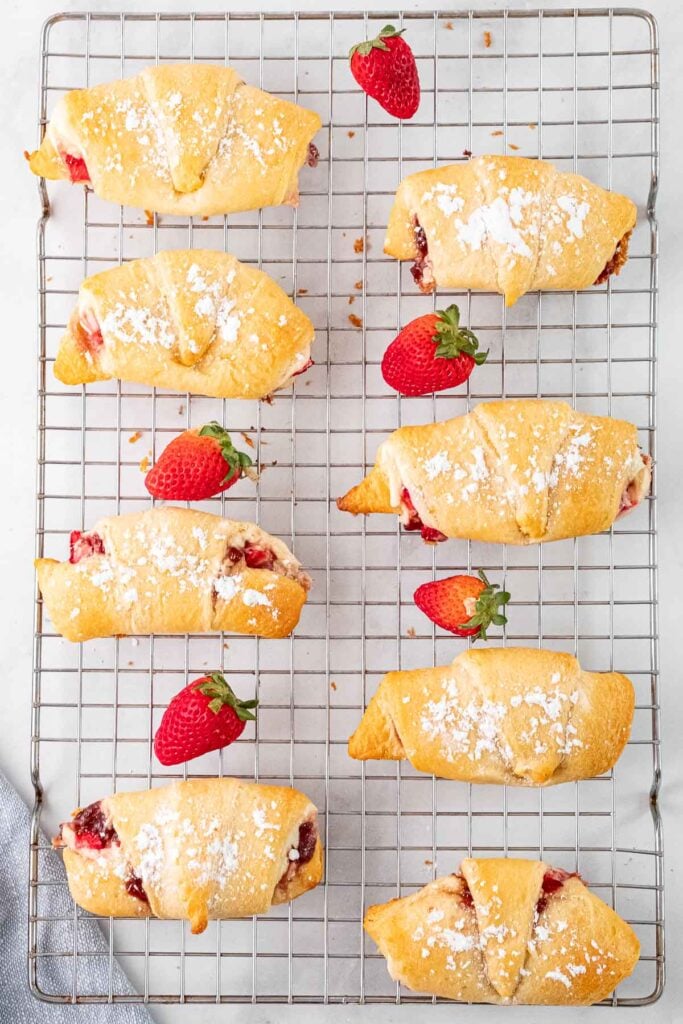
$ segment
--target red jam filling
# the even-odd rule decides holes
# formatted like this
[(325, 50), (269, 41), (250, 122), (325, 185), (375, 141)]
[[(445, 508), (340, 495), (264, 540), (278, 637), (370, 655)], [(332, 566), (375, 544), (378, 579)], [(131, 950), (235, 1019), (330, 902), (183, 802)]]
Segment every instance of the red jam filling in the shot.
[[(621, 517), (639, 505), (642, 497), (639, 493), (638, 484), (636, 480), (632, 480), (624, 490), (621, 497), (620, 506), (617, 518)], [(650, 455), (641, 454), (642, 461), (645, 466), (649, 466), (651, 462)]]
[(125, 880), (125, 888), (127, 893), (132, 896), (145, 903), (149, 903), (149, 900), (144, 888), (141, 878), (133, 873), (131, 873)]
[(100, 328), (99, 322), (92, 312), (86, 310), (81, 313), (79, 324), (81, 335), (81, 339), (88, 350), (95, 353), (104, 345), (104, 340)]
[(293, 377), (300, 375), (306, 372), (310, 367), (314, 365), (314, 361), (310, 358), (303, 367), (292, 374)]
[(425, 232), (417, 219), (415, 219), (414, 227), (415, 241), (418, 253), (411, 268), (411, 273), (417, 285), (421, 288), (423, 287), (424, 268), (428, 258), (428, 244)]
[(107, 824), (100, 800), (79, 811), (71, 821), (76, 848), (85, 848), (99, 850), (119, 844), (118, 836), (115, 829)]
[(71, 181), (74, 183), (90, 181), (89, 173), (85, 162), (83, 158), (74, 156), (67, 154), (63, 154), (62, 157), (68, 169)]
[(308, 146), (306, 162), (308, 166), (313, 167), (317, 167), (319, 160), (319, 151), (317, 147), (311, 142)]
[(544, 911), (547, 905), (548, 898), (559, 890), (569, 878), (580, 876), (575, 872), (568, 872), (562, 869), (556, 868), (552, 868), (544, 874), (542, 884), (541, 893), (536, 906), (536, 912), (538, 916)]
[(258, 569), (267, 569), (272, 570), (276, 560), (274, 552), (270, 549), (259, 546), (250, 542), (246, 542), (244, 548), (230, 547), (227, 553), (227, 559), (234, 565), (238, 564), (243, 558), (249, 568)]
[(298, 846), (299, 856), (297, 862), (299, 864), (304, 864), (310, 861), (313, 856), (317, 842), (318, 834), (317, 826), (315, 821), (304, 821), (299, 828)]
[(427, 543), (435, 544), (446, 540), (446, 536), (437, 529), (424, 525), (412, 502), (408, 491), (405, 487), (401, 493), (401, 504), (408, 513), (407, 520), (403, 522), (404, 528), (408, 531), (415, 531), (420, 530), (423, 540)]
[(105, 554), (104, 544), (101, 537), (96, 533), (83, 533), (77, 530), (73, 530), (70, 535), (70, 553), (69, 562), (75, 564), (84, 559), (96, 554)]

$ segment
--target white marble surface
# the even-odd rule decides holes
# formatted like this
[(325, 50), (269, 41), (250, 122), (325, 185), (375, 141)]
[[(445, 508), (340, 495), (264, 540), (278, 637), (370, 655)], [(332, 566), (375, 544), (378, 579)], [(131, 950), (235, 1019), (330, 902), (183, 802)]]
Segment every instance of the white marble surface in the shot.
[[(678, 310), (683, 264), (678, 244), (683, 232), (683, 200), (680, 167), (683, 157), (680, 123), (683, 95), (679, 42), (683, 35), (683, 7), (674, 0), (650, 0), (649, 7), (660, 22), (662, 50), (662, 179), (658, 207), (661, 230), (661, 265), (659, 465), (661, 681), (664, 775), (662, 802), (665, 826), (667, 904), (668, 978), (664, 997), (656, 1006), (641, 1010), (569, 1010), (430, 1007), (154, 1007), (153, 1015), (158, 1024), (211, 1022), (221, 1020), (251, 1024), (298, 1021), (303, 1013), (311, 1024), (346, 1021), (438, 1021), (448, 1019), (494, 1021), (503, 1017), (535, 1024), (551, 1020), (615, 1019), (665, 1023), (683, 1020), (683, 986), (680, 941), (683, 918), (678, 890), (683, 866), (683, 815), (680, 726), (683, 703), (677, 645), (682, 610), (683, 542), (677, 487), (681, 474), (683, 352)], [(26, 799), (30, 800), (29, 761), (33, 575), (30, 568), (34, 545), (35, 303), (35, 225), (38, 214), (37, 192), (24, 164), (21, 151), (35, 140), (39, 29), (44, 18), (56, 9), (56, 0), (5, 0), (0, 13), (2, 58), (0, 65), (3, 105), (4, 140), (0, 195), (5, 231), (2, 277), (5, 371), (2, 377), (0, 479), (4, 499), (0, 507), (3, 541), (0, 547), (3, 670), (0, 766)], [(62, 10), (187, 10), (182, 0), (72, 3), (65, 0)], [(537, 7), (530, 3), (509, 4), (470, 0), (470, 6), (501, 9), (506, 6)], [(204, 1), (197, 10), (224, 10), (225, 4)], [(290, 3), (272, 0), (265, 9), (290, 9)], [(299, 9), (320, 8), (314, 1), (299, 0)], [(351, 0), (337, 4), (329, 2), (324, 7), (352, 8)], [(87, 1021), (87, 1011), (74, 1011), (79, 1020)], [(540, 5), (550, 9), (566, 4), (549, 2)], [(367, 2), (378, 11), (387, 5)], [(406, 9), (424, 5), (407, 2)]]

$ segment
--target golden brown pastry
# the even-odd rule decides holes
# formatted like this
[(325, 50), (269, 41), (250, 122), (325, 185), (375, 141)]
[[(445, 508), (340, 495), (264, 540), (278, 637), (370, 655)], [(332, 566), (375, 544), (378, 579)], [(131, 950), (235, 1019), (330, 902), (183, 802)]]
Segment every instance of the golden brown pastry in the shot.
[(634, 711), (634, 689), (628, 677), (615, 672), (593, 673), (582, 670), (576, 659), (567, 653), (521, 648), (494, 648), (462, 652), (449, 666), (393, 672), (384, 676), (347, 748), (354, 759), (409, 760), (415, 769), (445, 778), (471, 782), (535, 786), (544, 786), (593, 777), (609, 770), (617, 761), (628, 739)]
[(165, 506), (138, 513), (102, 518), (89, 533), (72, 531), (69, 562), (43, 558), (36, 561), (39, 586), (48, 614), (57, 632), (73, 642), (114, 635), (188, 633), (227, 631), (277, 638), (287, 636), (297, 624), (311, 581), (284, 543), (253, 524), (239, 522), (195, 510)]
[(578, 290), (605, 281), (610, 274), (618, 274), (627, 257), (629, 238), (636, 222), (637, 208), (628, 197), (602, 189), (579, 175), (558, 171), (551, 163), (519, 157), (485, 155), (462, 163), (432, 169), (407, 176), (399, 186), (387, 229), (384, 252), (401, 260), (414, 260), (413, 276), (424, 293), (437, 287), (494, 291), (504, 295), (508, 307), (529, 290)]
[(502, 1004), (589, 1005), (603, 999), (632, 972), (639, 957), (639, 942), (633, 930), (613, 910), (590, 892), (579, 878), (541, 862), (518, 859), (464, 859), (459, 874), (439, 878), (409, 896), (367, 909), (364, 925), (386, 959), (390, 976), (410, 989), (456, 1000)]
[(636, 427), (624, 421), (580, 413), (561, 401), (522, 399), (481, 403), (472, 413), (443, 422), (403, 427), (393, 432), (378, 449), (374, 470), (336, 503), (341, 510), (356, 513), (381, 512), (399, 514), (406, 529), (420, 531), (428, 543), (455, 537), (498, 543), (523, 544), (556, 540), (601, 532), (641, 501), (650, 489), (650, 458), (639, 451)]
[(113, 378), (213, 397), (258, 399), (288, 385), (311, 365), (310, 348), (315, 332), (310, 320), (265, 273), (240, 263), (234, 256), (217, 251), (194, 250), (163, 251), (150, 258), (135, 260), (87, 278), (80, 286), (78, 302), (59, 347), (54, 367), (55, 376), (65, 384), (80, 384)]
[(75, 812), (71, 821), (63, 824), (53, 845), (64, 848), (64, 860), (71, 896), (81, 908), (102, 916), (123, 916), (189, 920), (193, 934), (204, 931), (209, 921), (265, 913), (272, 905), (288, 902), (317, 885), (322, 877), (323, 853), (317, 825), (317, 809), (303, 793), (289, 788), (249, 783), (230, 778), (209, 778), (182, 781), (146, 791), (118, 793)]
[(167, 214), (211, 216), (285, 204), (297, 205), (299, 171), (306, 160), (314, 162), (318, 151), (309, 143), (322, 124), (317, 114), (244, 83), (236, 70), (220, 66), (176, 63), (150, 67), (134, 77), (66, 93), (53, 111), (40, 148), (28, 157), (32, 173), (50, 179), (69, 179), (90, 184), (99, 197), (118, 203)]

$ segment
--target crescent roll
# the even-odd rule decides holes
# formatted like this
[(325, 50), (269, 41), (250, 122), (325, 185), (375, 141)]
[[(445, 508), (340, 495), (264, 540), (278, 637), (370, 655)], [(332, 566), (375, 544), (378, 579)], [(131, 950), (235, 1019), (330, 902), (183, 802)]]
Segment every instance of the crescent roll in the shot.
[(311, 581), (285, 544), (253, 524), (238, 522), (195, 510), (165, 506), (138, 513), (102, 518), (89, 533), (72, 531), (70, 561), (64, 562), (43, 558), (36, 560), (39, 587), (50, 618), (57, 632), (72, 642), (117, 635), (228, 631), (274, 638), (285, 637), (296, 627)]
[(74, 812), (71, 822), (64, 823), (53, 845), (62, 848), (71, 897), (83, 909), (101, 916), (151, 917), (189, 920), (193, 934), (204, 931), (209, 921), (263, 914), (273, 905), (292, 900), (320, 883), (324, 856), (318, 830), (316, 808), (302, 792), (289, 788), (243, 782), (232, 778), (208, 778), (182, 781), (146, 791), (118, 793)]
[(338, 508), (355, 514), (377, 512), (398, 514), (407, 530), (421, 530), (424, 540), (431, 542), (454, 538), (523, 545), (602, 532), (641, 501), (650, 488), (650, 458), (639, 450), (636, 427), (624, 421), (581, 413), (564, 402), (526, 399), (486, 402), (467, 415), (442, 422), (399, 428), (379, 447), (374, 468), (362, 482), (337, 501)]
[(535, 786), (546, 786), (593, 777), (609, 770), (620, 757), (630, 732), (634, 708), (634, 690), (629, 678), (616, 672), (594, 673), (583, 671), (575, 658), (566, 653), (520, 648), (469, 650), (458, 655), (450, 666), (392, 672), (384, 676), (347, 748), (350, 756), (356, 759), (408, 760), (419, 771), (466, 782)]
[(87, 278), (80, 286), (79, 299), (60, 344), (54, 366), (55, 376), (65, 384), (80, 384), (113, 378), (212, 397), (258, 399), (288, 385), (311, 364), (310, 347), (315, 334), (312, 322), (265, 273), (240, 263), (234, 256), (220, 252), (193, 249), (161, 252), (151, 258), (137, 259)]
[(175, 63), (149, 67), (133, 77), (66, 93), (54, 108), (40, 148), (28, 157), (32, 173), (50, 179), (68, 179), (89, 184), (100, 198), (124, 205), (180, 216), (224, 214), (283, 204), (297, 205), (299, 171), (306, 160), (313, 161), (318, 153), (309, 143), (322, 124), (318, 114), (246, 84), (233, 68), (212, 65)]
[(639, 958), (640, 944), (631, 927), (589, 890), (578, 877), (536, 860), (494, 859), (463, 859), (460, 874), (438, 878), (410, 896), (368, 908), (363, 926), (386, 958), (390, 976), (410, 989), (454, 1000), (500, 1004), (589, 1005), (606, 998), (633, 970)]
[(401, 181), (390, 216), (384, 248), (387, 254), (401, 260), (414, 260), (413, 276), (423, 292), (430, 292), (436, 287), (493, 291), (504, 295), (507, 307), (512, 305), (525, 293), (532, 290), (577, 290), (602, 283), (612, 274), (618, 274), (627, 257), (629, 239), (636, 222), (637, 208), (628, 197), (605, 190), (579, 175), (559, 171), (549, 162), (513, 156), (485, 155), (468, 161), (412, 174)]

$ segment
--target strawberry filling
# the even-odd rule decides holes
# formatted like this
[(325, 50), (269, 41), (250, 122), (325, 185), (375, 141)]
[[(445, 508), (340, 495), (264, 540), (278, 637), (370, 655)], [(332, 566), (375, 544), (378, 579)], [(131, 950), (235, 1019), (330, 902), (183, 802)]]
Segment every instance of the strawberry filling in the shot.
[(291, 848), (288, 854), (288, 866), (278, 883), (278, 887), (284, 887), (295, 875), (301, 866), (309, 862), (313, 858), (318, 838), (318, 831), (316, 819), (305, 821), (300, 825), (297, 846)]
[(85, 162), (82, 157), (73, 156), (63, 152), (62, 157), (68, 169), (70, 178), (73, 183), (84, 182), (90, 182), (90, 176)]
[(317, 147), (313, 143), (309, 143), (307, 153), (306, 162), (308, 166), (313, 167), (317, 167), (319, 160), (319, 151)]
[(578, 873), (574, 872), (568, 872), (562, 869), (556, 868), (550, 868), (544, 875), (542, 882), (541, 893), (537, 902), (536, 909), (536, 914), (539, 915), (545, 910), (548, 902), (548, 898), (558, 892), (558, 891), (570, 877), (579, 877)]
[(104, 344), (103, 338), (98, 320), (90, 310), (83, 310), (80, 315), (79, 326), (82, 341), (86, 349), (95, 354)]
[(426, 526), (422, 521), (413, 504), (407, 489), (403, 488), (401, 495), (401, 504), (403, 511), (402, 521), (404, 528), (408, 531), (420, 531), (422, 537), (425, 542), (434, 544), (447, 540), (446, 536), (438, 530), (432, 527)]
[(275, 563), (275, 554), (271, 549), (260, 546), (247, 541), (244, 546), (244, 548), (230, 547), (227, 553), (227, 558), (232, 565), (237, 565), (243, 558), (248, 568), (259, 569), (267, 569), (272, 570)]
[[(620, 506), (617, 518), (620, 518), (636, 507), (640, 504), (644, 495), (642, 487), (638, 478), (634, 478), (625, 488), (620, 499)], [(648, 468), (651, 464), (651, 458), (649, 455), (641, 454), (643, 464)]]
[(414, 217), (414, 231), (416, 248), (418, 253), (411, 268), (411, 273), (415, 282), (421, 290), (426, 293), (433, 291), (434, 287), (434, 282), (431, 270), (431, 262), (428, 255), (428, 244), (425, 232), (418, 220)]
[(291, 377), (294, 377), (300, 375), (306, 372), (310, 367), (314, 365), (314, 361), (309, 358), (302, 368), (294, 372)]
[(75, 529), (70, 535), (70, 550), (69, 563), (75, 564), (86, 558), (96, 554), (105, 554), (104, 544), (101, 537), (96, 533), (84, 533)]
[(85, 848), (95, 850), (107, 849), (113, 845), (119, 845), (118, 835), (116, 831), (107, 820), (102, 808), (101, 802), (97, 801), (78, 812), (73, 818), (70, 824), (74, 836), (76, 849)]
[(132, 896), (145, 903), (149, 903), (149, 899), (145, 891), (141, 878), (132, 872), (125, 880), (125, 888), (127, 893)]

